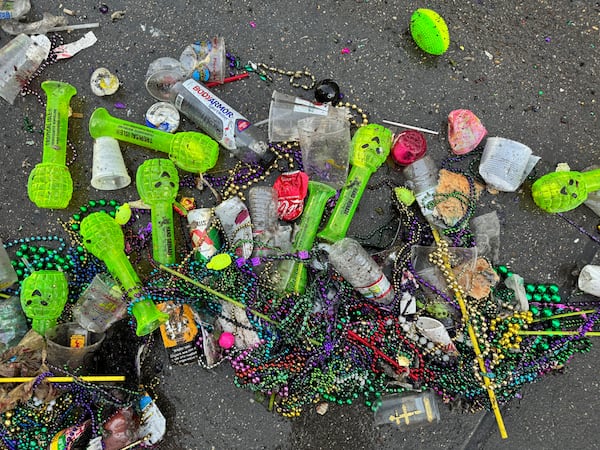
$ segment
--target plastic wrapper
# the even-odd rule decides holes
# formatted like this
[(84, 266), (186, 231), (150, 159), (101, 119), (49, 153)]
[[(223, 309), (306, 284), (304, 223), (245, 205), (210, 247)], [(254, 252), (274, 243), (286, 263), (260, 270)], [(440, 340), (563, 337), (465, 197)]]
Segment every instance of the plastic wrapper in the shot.
[(55, 16), (49, 13), (45, 12), (42, 19), (38, 21), (28, 23), (15, 20), (10, 20), (2, 23), (2, 30), (8, 34), (14, 35), (23, 34), (44, 34), (50, 31), (54, 28), (68, 25), (68, 19), (64, 16)]
[(475, 240), (477, 244), (478, 252), (479, 256), (487, 257), (492, 263), (497, 263), (499, 259), (500, 239), (500, 223), (496, 210), (476, 217), (471, 220), (471, 226), (475, 235)]
[(12, 296), (5, 300), (0, 300), (0, 351), (6, 350), (17, 345), (27, 332), (29, 328), (21, 307), (19, 296)]
[[(30, 330), (16, 346), (3, 352), (0, 356), (0, 377), (35, 377), (49, 369), (43, 361), (45, 357), (44, 344), (44, 338), (34, 330)], [(0, 389), (0, 413), (15, 408), (18, 403), (28, 401), (33, 396), (33, 381), (16, 384), (1, 384)], [(43, 382), (36, 387), (35, 396), (42, 401), (49, 401), (57, 396), (57, 392), (51, 383)]]

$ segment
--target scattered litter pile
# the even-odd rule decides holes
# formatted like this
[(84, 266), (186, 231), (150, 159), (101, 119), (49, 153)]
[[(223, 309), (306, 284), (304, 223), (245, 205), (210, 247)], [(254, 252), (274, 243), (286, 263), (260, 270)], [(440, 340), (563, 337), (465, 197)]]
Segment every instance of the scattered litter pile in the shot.
[[(576, 354), (590, 350), (589, 338), (599, 314), (592, 301), (571, 303), (558, 285), (525, 280), (498, 259), (500, 230), (496, 213), (478, 215), (476, 205), (486, 189), (513, 192), (524, 182), (538, 160), (525, 145), (499, 137), (484, 139), (488, 132), (472, 112), (460, 109), (449, 114), (449, 140), (453, 153), (438, 167), (425, 152), (423, 135), (407, 136), (369, 122), (362, 109), (340, 101), (339, 88), (329, 79), (316, 86), (323, 103), (291, 98), (306, 110), (321, 108), (318, 121), (308, 114), (269, 123), (299, 136), (286, 142), (261, 142), (247, 120), (213, 95), (208, 103), (236, 118), (239, 134), (217, 136), (215, 130), (175, 133), (179, 120), (161, 129), (161, 121), (140, 125), (113, 117), (99, 108), (89, 121), (96, 150), (119, 152), (117, 140), (167, 153), (142, 163), (134, 180), (141, 200), (124, 203), (103, 197), (89, 201), (62, 223), (65, 235), (18, 237), (4, 242), (10, 270), (16, 275), (4, 286), (7, 299), (0, 306), (4, 351), (0, 356), (0, 375), (4, 376), (0, 399), (0, 441), (8, 449), (64, 448), (87, 439), (89, 449), (151, 447), (162, 440), (166, 422), (150, 396), (151, 386), (139, 387), (144, 357), (137, 349), (159, 344), (151, 337), (159, 334), (173, 364), (199, 363), (199, 370), (229, 363), (237, 386), (255, 392), (269, 409), (292, 419), (314, 405), (323, 414), (328, 403), (349, 404), (359, 400), (374, 410), (377, 424), (391, 423), (401, 426), (439, 421), (437, 400), (468, 411), (493, 410), (501, 435), (506, 436), (498, 406), (520, 396), (521, 387), (563, 367)], [(65, 154), (67, 117), (64, 108), (74, 93), (65, 83), (53, 82), (43, 90), (61, 89), (66, 98), (48, 100), (43, 161), (30, 176), (29, 197), (40, 208), (64, 209), (72, 199)], [(346, 233), (371, 175), (383, 164), (401, 164), (403, 176), (391, 181), (389, 197), (396, 234), (384, 248), (376, 252)], [(194, 95), (207, 99), (211, 94), (200, 82), (211, 82), (211, 44), (218, 49), (219, 65), (225, 62), (222, 38), (186, 47), (186, 67), (175, 64), (148, 74), (164, 89), (167, 77), (182, 100), (174, 105), (193, 116)], [(554, 213), (574, 208), (599, 188), (597, 170), (580, 173), (566, 170), (538, 183), (533, 196), (540, 207)], [(210, 173), (218, 158), (218, 142), (240, 159), (225, 176)], [(103, 190), (123, 188), (132, 181), (122, 166), (116, 175), (101, 169), (109, 181), (97, 179)], [(119, 88), (111, 73), (93, 73), (94, 87), (105, 96)], [(44, 188), (58, 177), (66, 188), (61, 199)], [(178, 112), (162, 106), (167, 122)], [(173, 98), (160, 92), (155, 95), (168, 105)], [(351, 111), (360, 113), (359, 121), (349, 119)], [(267, 73), (249, 65), (245, 71)], [(55, 334), (67, 327), (67, 336)]]

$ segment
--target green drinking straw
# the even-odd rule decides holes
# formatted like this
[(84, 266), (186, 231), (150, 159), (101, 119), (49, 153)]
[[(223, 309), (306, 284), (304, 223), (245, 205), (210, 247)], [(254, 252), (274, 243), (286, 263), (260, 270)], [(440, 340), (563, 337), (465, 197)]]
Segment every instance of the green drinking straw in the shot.
[(66, 152), (68, 125), (69, 104), (72, 97), (77, 91), (73, 86), (67, 83), (56, 81), (44, 81), (41, 86), (47, 96), (46, 114), (44, 132), (42, 162), (36, 165), (29, 175), (27, 189), (30, 200), (40, 208), (63, 209), (67, 207), (71, 199), (73, 191), (73, 185), (71, 175), (66, 164)]
[(137, 169), (136, 180), (137, 189), (142, 201), (151, 206), (153, 257), (157, 262), (164, 264), (175, 264), (175, 245), (173, 219), (173, 204), (177, 195), (179, 186), (179, 178), (177, 169), (172, 161), (168, 159), (151, 159), (146, 161)]
[(89, 132), (94, 139), (104, 136), (112, 137), (118, 140), (138, 145), (147, 148), (167, 153), (169, 157), (177, 166), (186, 171), (194, 173), (203, 173), (212, 168), (216, 164), (219, 153), (218, 143), (207, 135), (197, 132), (181, 132), (173, 134), (124, 120), (111, 116), (105, 108), (97, 108), (89, 119)]
[(84, 246), (91, 253), (105, 263), (109, 272), (121, 285), (133, 302), (132, 311), (137, 323), (136, 334), (142, 336), (149, 334), (168, 320), (169, 315), (159, 310), (151, 299), (141, 297), (142, 283), (126, 255), (124, 251), (124, 235), (122, 229), (112, 217), (105, 212), (96, 212), (87, 216), (81, 221), (80, 232)]

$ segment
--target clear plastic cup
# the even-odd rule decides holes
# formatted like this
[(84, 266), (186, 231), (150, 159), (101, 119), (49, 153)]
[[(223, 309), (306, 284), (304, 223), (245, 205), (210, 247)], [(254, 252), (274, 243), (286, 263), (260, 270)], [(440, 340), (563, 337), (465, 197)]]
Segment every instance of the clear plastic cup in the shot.
[(378, 426), (388, 424), (394, 425), (403, 430), (411, 428), (439, 422), (440, 416), (435, 395), (430, 391), (422, 391), (424, 392), (405, 394), (394, 394), (382, 397), (381, 404), (375, 412), (375, 425)]
[(18, 277), (11, 263), (11, 259), (6, 250), (2, 241), (0, 239), (0, 290), (3, 290), (9, 287), (17, 281)]
[(492, 137), (487, 139), (479, 167), (479, 172), (487, 184), (487, 185), (500, 191), (509, 192), (515, 192), (541, 158), (533, 155), (531, 149), (523, 144), (509, 139), (498, 137)]
[(162, 101), (169, 101), (172, 95), (171, 88), (178, 82), (184, 81), (189, 75), (185, 70), (177, 59), (169, 57), (161, 57), (151, 62), (146, 73), (146, 90), (156, 99)]
[(127, 186), (131, 183), (131, 179), (127, 171), (118, 141), (111, 137), (99, 137), (95, 139), (93, 150), (93, 160), (91, 184), (95, 189), (102, 190), (115, 190), (123, 188)]
[(185, 48), (180, 57), (180, 61), (185, 70), (190, 72), (192, 76), (196, 81), (205, 82), (214, 82), (222, 84), (224, 81), (226, 70), (226, 56), (224, 39), (221, 37), (214, 37), (203, 41), (197, 41)]
[(10, 42), (0, 49), (0, 97), (12, 104), (20, 91), (24, 80), (28, 80), (33, 75), (40, 65), (48, 56), (51, 46), (49, 39), (44, 35), (38, 35), (30, 37), (24, 34), (20, 34), (11, 40)]
[(319, 105), (303, 99), (275, 91), (273, 91), (270, 106), (268, 125), (268, 137), (270, 142), (296, 141), (299, 139), (298, 122), (303, 119), (314, 116), (321, 117), (327, 117), (329, 113), (330, 105), (326, 104)]
[(127, 305), (122, 298), (122, 292), (112, 277), (105, 273), (100, 273), (95, 276), (89, 285), (81, 295), (73, 310), (73, 317), (81, 326), (87, 330), (94, 332), (104, 332), (115, 322), (125, 317), (127, 313)]
[(18, 344), (19, 342), (29, 330), (29, 327), (21, 305), (19, 296), (11, 296), (10, 298), (0, 300), (0, 353)]
[(348, 120), (343, 120), (324, 117), (310, 117), (298, 121), (299, 139), (304, 167), (304, 172), (308, 175), (310, 180), (326, 184), (336, 189), (342, 188), (346, 182), (348, 174), (349, 158), (351, 143), (349, 124)]
[(45, 334), (47, 346), (47, 363), (51, 366), (61, 369), (66, 369), (71, 372), (76, 370), (80, 374), (86, 374), (93, 370), (93, 358), (94, 354), (99, 348), (105, 337), (105, 333), (96, 333), (86, 330), (74, 321), (57, 325), (47, 330)]

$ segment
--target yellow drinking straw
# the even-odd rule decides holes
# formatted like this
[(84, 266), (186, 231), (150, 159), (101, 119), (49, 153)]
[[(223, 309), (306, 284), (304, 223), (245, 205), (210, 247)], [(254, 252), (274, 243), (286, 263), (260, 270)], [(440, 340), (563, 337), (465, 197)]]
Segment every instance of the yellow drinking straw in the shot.
[[(51, 382), (59, 383), (80, 381), (91, 382), (120, 382), (125, 381), (125, 376), (90, 376), (72, 377), (68, 376), (60, 377), (47, 377), (42, 379)], [(17, 383), (28, 382), (36, 379), (38, 377), (7, 377), (5, 378), (0, 378), (0, 383)]]
[[(464, 320), (467, 325), (468, 332), (481, 372), (484, 373), (483, 379), (496, 420), (501, 437), (505, 439), (508, 437), (494, 391), (491, 385), (490, 377), (484, 361), (481, 352), (478, 342), (477, 337), (469, 319), (465, 303), (459, 290), (455, 288), (455, 297), (458, 303)], [(442, 252), (442, 257), (445, 268), (450, 272), (452, 270), (449, 262), (447, 253)], [(435, 241), (439, 245), (441, 241), (440, 235), (436, 229), (432, 226), (432, 231)]]

